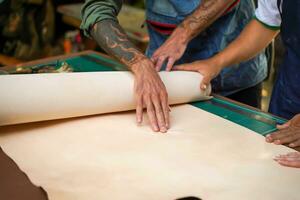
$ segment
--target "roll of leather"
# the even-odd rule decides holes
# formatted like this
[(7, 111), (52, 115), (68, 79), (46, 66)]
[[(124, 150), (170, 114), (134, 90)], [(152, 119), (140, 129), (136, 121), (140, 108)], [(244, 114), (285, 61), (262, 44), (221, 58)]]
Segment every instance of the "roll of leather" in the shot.
[[(134, 88), (134, 76), (129, 72), (90, 72), (88, 73), (71, 73), (49, 74), (4, 75), (0, 77), (0, 91), (2, 91), (0, 95), (0, 126), (14, 124), (66, 118), (108, 113), (132, 110), (135, 109)], [(178, 104), (208, 99), (211, 90), (210, 86), (205, 92), (200, 90), (200, 85), (202, 77), (199, 73), (191, 72), (175, 71), (177, 72), (160, 72), (160, 76), (164, 83), (168, 92), (170, 104)]]

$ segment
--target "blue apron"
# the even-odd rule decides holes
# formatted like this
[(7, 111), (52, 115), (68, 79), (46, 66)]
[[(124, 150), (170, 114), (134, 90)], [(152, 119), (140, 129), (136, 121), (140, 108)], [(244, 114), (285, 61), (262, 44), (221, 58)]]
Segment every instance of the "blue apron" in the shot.
[[(300, 12), (300, 1), (296, 0), (282, 0), (282, 13), (281, 36), (286, 49), (284, 60), (280, 68), (276, 82), (274, 86), (270, 107), (269, 111), (274, 114), (282, 117), (287, 119), (291, 119), (295, 115), (300, 113)], [(281, 6), (281, 1), (278, 1), (278, 5)]]
[[(253, 0), (241, 0), (239, 4), (235, 6), (233, 10), (224, 15), (217, 20), (204, 31), (197, 36), (189, 43), (185, 52), (181, 59), (176, 64), (188, 63), (211, 57), (219, 52), (223, 49), (237, 37), (253, 17), (254, 11)], [(224, 69), (217, 78), (212, 81), (213, 91), (226, 96), (247, 88), (252, 87), (263, 81), (266, 77), (267, 73), (267, 63), (264, 53), (262, 53), (249, 61), (236, 65)], [(148, 21), (157, 22), (163, 24), (178, 25), (199, 6), (202, 0), (146, 0), (146, 17)], [(170, 35), (162, 34), (154, 29), (155, 28), (148, 24), (148, 31), (150, 36), (150, 40), (148, 48), (146, 52), (147, 56), (151, 57), (155, 50), (161, 46), (168, 37)]]

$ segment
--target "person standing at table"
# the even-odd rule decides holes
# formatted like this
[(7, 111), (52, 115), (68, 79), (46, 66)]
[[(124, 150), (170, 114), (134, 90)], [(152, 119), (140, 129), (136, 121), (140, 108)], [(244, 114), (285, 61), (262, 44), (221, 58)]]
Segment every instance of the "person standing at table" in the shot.
[[(205, 77), (201, 87), (204, 88), (213, 78), (219, 74), (222, 69), (233, 64), (245, 61), (254, 56), (265, 48), (276, 36), (280, 31), (286, 50), (284, 60), (280, 68), (277, 79), (275, 83), (271, 100), (269, 111), (274, 114), (287, 119), (291, 119), (288, 123), (278, 126), (278, 131), (267, 136), (265, 141), (279, 145), (285, 144), (293, 148), (300, 147), (300, 11), (300, 1), (288, 0), (259, 0), (255, 18), (247, 26), (238, 38), (233, 42), (224, 50), (218, 54), (206, 60), (198, 61), (188, 64), (176, 66), (176, 70), (183, 70), (196, 71), (200, 73)], [(296, 152), (274, 158), (282, 165), (300, 168), (300, 153)]]
[[(144, 107), (146, 107), (151, 126), (154, 131), (166, 132), (169, 127), (169, 110), (167, 93), (166, 89), (157, 72), (163, 68), (168, 71), (172, 69), (174, 63), (179, 64), (207, 58), (217, 53), (227, 45), (232, 40), (237, 37), (247, 23), (252, 19), (254, 11), (254, 5), (252, 0), (160, 0), (146, 0), (146, 20), (150, 38), (150, 42), (146, 53), (147, 57), (141, 52), (130, 42), (121, 26), (118, 23), (117, 16), (122, 4), (122, 0), (87, 0), (82, 8), (82, 22), (81, 27), (86, 35), (92, 36), (104, 50), (124, 63), (132, 71), (135, 76), (135, 92), (137, 105), (136, 110), (138, 123), (142, 123), (142, 113)], [(212, 86), (214, 92), (234, 98), (234, 99), (253, 106), (259, 107), (261, 96), (261, 83), (265, 78), (267, 74), (267, 67), (265, 55), (262, 53), (251, 60), (241, 64), (223, 70), (219, 76), (214, 79)]]

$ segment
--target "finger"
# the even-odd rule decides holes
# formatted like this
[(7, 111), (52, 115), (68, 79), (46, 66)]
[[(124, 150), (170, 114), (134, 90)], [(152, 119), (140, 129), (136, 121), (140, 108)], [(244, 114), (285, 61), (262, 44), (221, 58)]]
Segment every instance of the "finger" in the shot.
[(300, 139), (298, 139), (294, 141), (289, 144), (289, 147), (295, 148), (296, 147), (300, 147)]
[(136, 114), (136, 119), (138, 124), (141, 124), (143, 120), (143, 100), (142, 96), (138, 96), (137, 99)]
[(295, 167), (300, 168), (300, 153), (298, 152), (293, 152), (295, 153), (290, 153), (286, 155), (282, 155), (275, 158), (274, 160), (278, 162), (281, 165), (291, 167)]
[(160, 48), (158, 48), (152, 55), (152, 59), (153, 57), (156, 61), (157, 59), (161, 54), (160, 49)]
[(292, 161), (299, 160), (300, 162), (300, 153), (298, 152), (292, 152), (294, 153), (289, 153), (285, 155), (280, 155), (276, 157), (275, 156), (275, 160), (283, 160)]
[(281, 165), (287, 167), (300, 168), (300, 161), (276, 161)]
[(286, 156), (284, 157), (296, 158), (300, 159), (300, 152), (291, 152), (289, 153), (283, 156)]
[(148, 94), (144, 99), (145, 104), (146, 102), (147, 109), (147, 113), (149, 120), (152, 130), (156, 132), (160, 130), (159, 129), (157, 123), (155, 112), (155, 110), (150, 97)]
[(281, 144), (283, 144), (280, 141), (282, 138), (287, 137), (294, 134), (293, 133), (290, 129), (283, 129), (281, 130), (280, 130), (266, 136), (266, 141), (270, 143)]
[(276, 144), (286, 144), (294, 142), (296, 142), (297, 139), (299, 139), (300, 135), (295, 134), (291, 133), (292, 134), (286, 134), (285, 136), (278, 139), (273, 142)]
[(188, 71), (197, 71), (197, 69), (191, 64), (183, 64), (181, 65), (177, 65), (173, 67), (173, 70), (177, 70)]
[(168, 128), (169, 130), (170, 124), (170, 118), (169, 120), (170, 110), (171, 112), (170, 107), (168, 101), (168, 97), (166, 93), (162, 93), (161, 96), (161, 103), (164, 115), (165, 122), (167, 130)]
[(289, 121), (281, 125), (279, 124), (277, 125), (277, 129), (281, 130), (282, 129), (288, 128), (290, 126), (291, 122), (292, 121)]
[(157, 55), (154, 53), (151, 58), (151, 60), (154, 64), (154, 68), (155, 68), (157, 61), (158, 63), (159, 54)]
[(175, 62), (175, 59), (173, 57), (169, 57), (168, 60), (167, 66), (166, 67), (166, 71), (171, 71), (172, 68)]
[(157, 60), (157, 58), (155, 57), (151, 57), (151, 61), (155, 64)]
[(159, 129), (160, 132), (165, 133), (167, 130), (165, 121), (164, 116), (164, 114), (161, 104), (159, 97), (157, 95), (153, 95), (152, 97), (152, 101), (155, 109), (156, 119), (158, 123)]
[(288, 155), (286, 156), (292, 157), (296, 157), (300, 158), (300, 152), (291, 152), (285, 155)]
[(164, 63), (166, 59), (166, 57), (165, 56), (162, 56), (158, 57), (155, 68), (156, 68), (156, 71), (160, 71), (162, 67), (162, 66)]
[(265, 138), (266, 142), (271, 143), (273, 142), (273, 138), (272, 137), (270, 133), (268, 136), (267, 134)]
[(300, 155), (298, 154), (294, 154), (297, 152), (293, 152), (293, 154), (291, 153), (289, 153), (285, 155), (279, 155), (274, 158), (276, 160), (283, 160), (296, 159), (300, 159)]

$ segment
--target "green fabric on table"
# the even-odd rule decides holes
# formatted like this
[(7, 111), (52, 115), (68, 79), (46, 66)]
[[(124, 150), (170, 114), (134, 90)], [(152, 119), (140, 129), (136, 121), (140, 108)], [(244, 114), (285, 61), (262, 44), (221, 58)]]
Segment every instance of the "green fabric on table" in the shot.
[[(276, 124), (282, 124), (286, 122), (286, 120), (273, 116), (269, 114), (250, 109), (228, 101), (221, 99), (217, 98), (213, 98), (212, 100), (201, 102), (191, 103), (191, 105), (209, 112), (228, 120), (247, 128), (251, 130), (264, 136), (268, 134), (277, 130)], [(218, 106), (214, 104), (220, 105)]]

